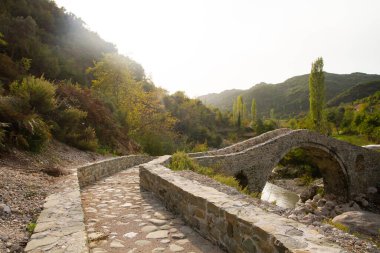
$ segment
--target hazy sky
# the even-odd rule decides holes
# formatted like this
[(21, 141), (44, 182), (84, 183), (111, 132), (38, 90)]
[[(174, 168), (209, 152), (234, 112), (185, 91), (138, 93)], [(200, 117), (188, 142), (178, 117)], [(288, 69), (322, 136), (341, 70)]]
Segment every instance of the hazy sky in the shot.
[(259, 82), (277, 83), (295, 75), (304, 74), (310, 72), (311, 62), (321, 55), (325, 59), (325, 71), (337, 73), (350, 73), (355, 72), (380, 73), (380, 0), (320, 0), (316, 1), (300, 0), (135, 0), (56, 0), (57, 4), (83, 19), (90, 29), (98, 33), (102, 38), (115, 44), (120, 53), (129, 56), (142, 64), (147, 74), (155, 83), (171, 92), (181, 90), (192, 96), (235, 88), (248, 88)]

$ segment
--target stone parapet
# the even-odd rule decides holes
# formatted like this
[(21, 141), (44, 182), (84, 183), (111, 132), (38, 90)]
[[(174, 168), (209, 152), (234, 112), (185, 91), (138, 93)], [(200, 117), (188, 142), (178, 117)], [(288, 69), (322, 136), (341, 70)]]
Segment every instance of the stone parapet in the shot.
[(204, 152), (190, 153), (189, 156), (192, 157), (210, 156), (213, 155), (225, 155), (227, 154), (240, 152), (259, 144), (263, 143), (269, 140), (274, 138), (288, 133), (292, 131), (291, 129), (284, 128), (280, 128), (260, 135), (238, 143), (229, 146), (221, 149)]
[(95, 182), (102, 178), (112, 175), (120, 171), (149, 161), (153, 159), (151, 156), (143, 155), (132, 155), (128, 156), (124, 156), (110, 159), (94, 163), (78, 168), (78, 179), (80, 187), (83, 187), (90, 184)]
[(187, 223), (203, 236), (229, 252), (310, 252), (345, 252), (342, 248), (328, 241), (324, 236), (302, 224), (266, 211), (248, 203), (237, 200), (213, 188), (202, 185), (197, 182), (181, 177), (169, 169), (159, 164), (165, 162), (166, 159), (161, 157), (159, 161), (153, 161), (140, 166), (140, 183), (141, 187), (156, 194), (161, 199), (168, 209), (181, 215)]

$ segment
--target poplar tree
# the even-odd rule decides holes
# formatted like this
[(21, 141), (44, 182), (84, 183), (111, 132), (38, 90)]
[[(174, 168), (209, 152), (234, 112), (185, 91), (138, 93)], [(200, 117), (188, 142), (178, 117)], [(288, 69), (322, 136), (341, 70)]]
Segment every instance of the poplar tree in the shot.
[(242, 96), (238, 96), (237, 99), (237, 118), (238, 116), (237, 125), (239, 127), (241, 127), (244, 115), (244, 105)]
[(324, 125), (325, 123), (323, 116), (323, 112), (325, 105), (325, 84), (323, 68), (324, 62), (323, 64), (323, 60), (320, 56), (316, 61), (312, 63), (311, 72), (309, 78), (309, 92), (310, 114), (311, 124), (312, 124), (311, 128), (316, 131), (322, 133), (326, 130)]
[(256, 122), (257, 117), (256, 104), (256, 103), (255, 99), (252, 99), (251, 110), (251, 115), (253, 124), (255, 122)]

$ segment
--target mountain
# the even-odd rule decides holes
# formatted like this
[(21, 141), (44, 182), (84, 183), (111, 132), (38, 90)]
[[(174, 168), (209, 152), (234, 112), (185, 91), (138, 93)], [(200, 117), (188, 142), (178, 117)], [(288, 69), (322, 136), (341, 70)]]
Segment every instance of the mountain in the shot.
[(328, 106), (337, 106), (343, 103), (348, 103), (360, 99), (367, 97), (373, 94), (377, 91), (380, 91), (380, 81), (373, 81), (371, 82), (359, 84), (343, 92), (332, 99), (328, 102)]
[[(218, 108), (222, 110), (232, 110), (233, 102), (238, 95), (242, 95), (244, 101), (249, 109), (253, 97), (256, 101), (258, 115), (263, 116), (269, 116), (271, 108), (277, 117), (287, 117), (296, 115), (308, 111), (309, 105), (309, 99), (308, 101), (309, 91), (308, 84), (309, 74), (292, 77), (281, 83), (275, 84), (260, 83), (253, 86), (247, 90), (232, 90), (224, 91), (218, 94), (209, 94), (198, 97), (204, 103)], [(326, 96), (326, 101), (332, 100), (339, 95), (358, 85), (376, 81), (380, 81), (380, 75), (360, 73), (342, 74), (334, 74), (325, 72)], [(372, 86), (370, 89), (366, 86), (367, 91), (362, 97), (368, 96), (368, 90), (372, 90)], [(376, 88), (374, 90), (380, 90)]]

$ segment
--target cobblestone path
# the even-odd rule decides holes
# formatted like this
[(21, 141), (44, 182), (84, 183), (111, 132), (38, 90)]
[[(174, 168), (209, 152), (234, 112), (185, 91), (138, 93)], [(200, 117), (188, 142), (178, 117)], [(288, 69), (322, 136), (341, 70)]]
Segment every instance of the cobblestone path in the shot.
[(166, 210), (159, 200), (155, 198), (152, 193), (144, 191), (140, 191), (139, 183), (138, 168), (135, 167), (114, 175), (86, 188), (82, 192), (82, 201), (85, 213), (86, 227), (90, 243), (89, 244), (92, 253), (119, 252), (131, 253), (144, 252), (150, 252), (154, 253), (161, 252), (196, 252), (219, 253), (224, 252), (201, 237), (189, 227), (184, 225), (183, 221)]

